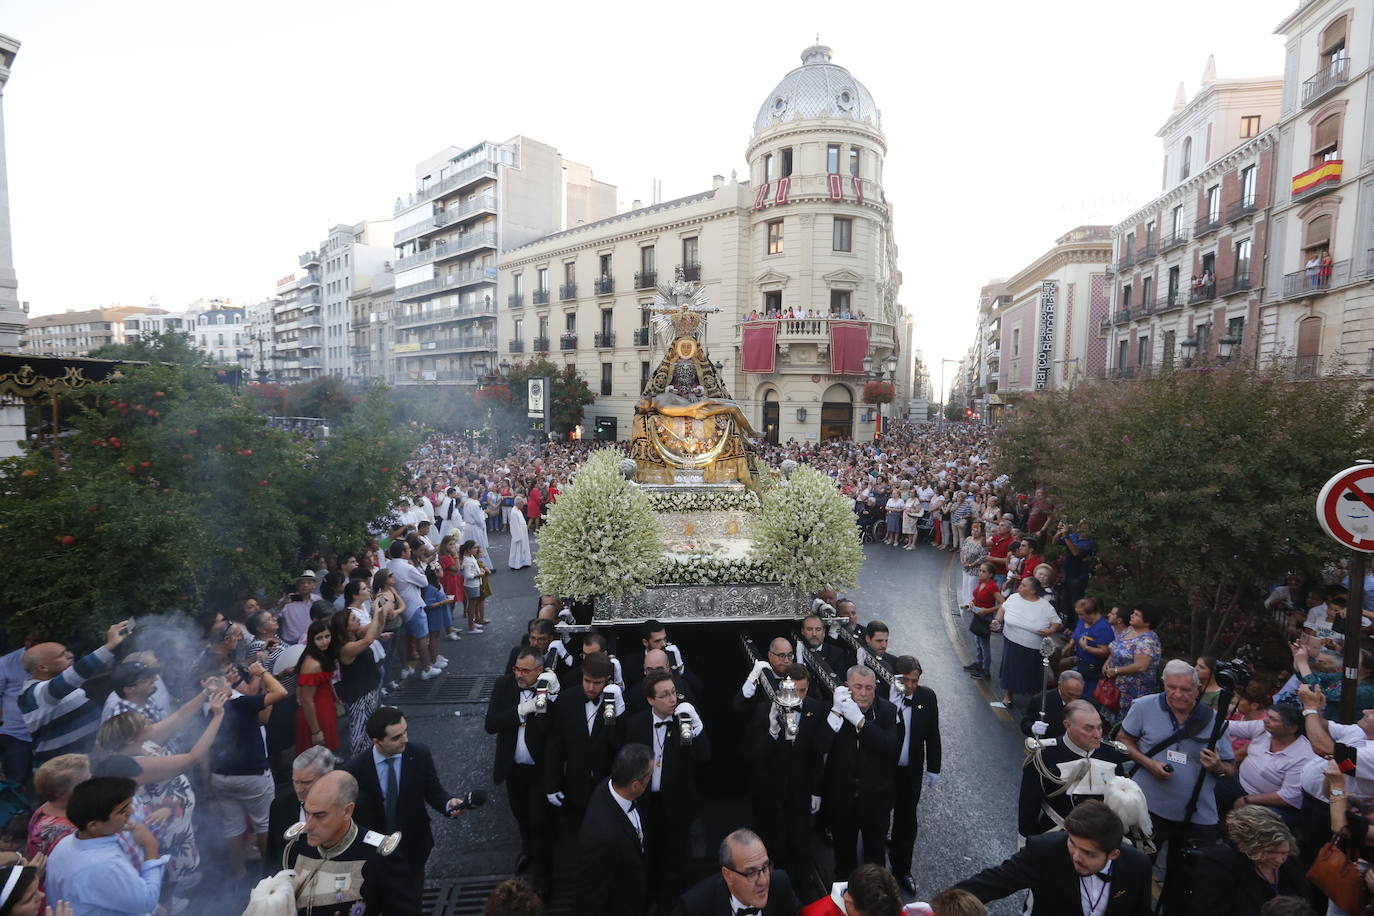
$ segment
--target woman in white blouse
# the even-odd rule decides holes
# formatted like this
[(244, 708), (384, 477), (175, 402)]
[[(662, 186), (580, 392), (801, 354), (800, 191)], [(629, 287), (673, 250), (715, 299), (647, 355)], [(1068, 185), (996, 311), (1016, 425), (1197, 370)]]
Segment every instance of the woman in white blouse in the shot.
[(1004, 645), (1000, 675), (1006, 707), (1011, 707), (1015, 694), (1036, 695), (1045, 688), (1045, 674), (1041, 653), (1042, 640), (1062, 628), (1062, 622), (1051, 604), (1045, 597), (1045, 587), (1033, 576), (1026, 576), (1021, 579), (1016, 592), (1005, 598), (992, 628), (1004, 635)]

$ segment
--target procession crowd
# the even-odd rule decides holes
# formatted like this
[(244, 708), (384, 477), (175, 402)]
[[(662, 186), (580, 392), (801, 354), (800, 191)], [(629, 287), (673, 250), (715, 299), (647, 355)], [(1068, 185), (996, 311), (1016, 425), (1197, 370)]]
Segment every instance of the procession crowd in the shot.
[[(710, 684), (668, 627), (650, 620), (631, 635), (558, 631), (574, 614), (561, 596), (542, 596), (519, 645), (482, 650), (504, 672), (494, 685), (483, 726), (495, 738), (494, 772), (520, 833), (519, 879), (497, 887), (487, 913), (532, 914), (559, 888), (582, 914), (982, 914), (984, 902), (1032, 889), (1031, 913), (1142, 914), (1152, 910), (1152, 855), (1166, 913), (1360, 913), (1370, 901), (1360, 872), (1337, 865), (1364, 859), (1365, 825), (1374, 817), (1374, 655), (1361, 654), (1357, 725), (1337, 724), (1345, 587), (1292, 581), (1274, 589), (1268, 607), (1286, 615), (1295, 642), (1290, 670), (1261, 676), (1212, 658), (1165, 661), (1158, 631), (1164, 613), (1150, 605), (1104, 608), (1088, 591), (1099, 548), (1083, 521), (1064, 519), (1044, 492), (1021, 493), (991, 470), (992, 433), (977, 424), (892, 424), (883, 441), (759, 444), (766, 463), (804, 462), (833, 477), (873, 547), (957, 553), (960, 591), (948, 609), (971, 633), (970, 678), (997, 684), (993, 705), (1019, 720), (1031, 749), (1021, 773), (1017, 829), (1027, 842), (1014, 856), (919, 904), (902, 904), (921, 889), (912, 869), (921, 794), (938, 786), (943, 768), (938, 701), (915, 653), (898, 653), (883, 614), (830, 591), (816, 595), (815, 614), (771, 635), (742, 683)], [(438, 435), (424, 442), (410, 465), (412, 485), (386, 531), (360, 533), (358, 552), (315, 558), (282, 595), (260, 591), (195, 619), (147, 617), (114, 625), (91, 652), (17, 633), (0, 662), (0, 766), (7, 784), (0, 851), (0, 916), (42, 914), (44, 894), (58, 913), (197, 913), (245, 899), (256, 879), (290, 865), (297, 876), (257, 887), (247, 913), (418, 913), (433, 838), (429, 810), (451, 817), (484, 801), (480, 791), (447, 792), (433, 757), (387, 694), (445, 675), (444, 641), (482, 638), (494, 575), (490, 537), (508, 533), (510, 570), (532, 565), (531, 537), (595, 443), (518, 441), (503, 449)], [(708, 833), (701, 813), (717, 792), (713, 763), (747, 767), (747, 812), (723, 839)], [(695, 866), (714, 852), (719, 866), (704, 877)]]

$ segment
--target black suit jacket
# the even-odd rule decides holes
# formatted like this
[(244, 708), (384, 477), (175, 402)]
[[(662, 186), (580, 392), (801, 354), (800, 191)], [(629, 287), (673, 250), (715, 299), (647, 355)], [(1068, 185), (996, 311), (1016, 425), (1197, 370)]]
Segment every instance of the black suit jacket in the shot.
[[(938, 698), (932, 689), (919, 685), (910, 699), (911, 729), (908, 764), (913, 774), (919, 775), (923, 768), (932, 773), (940, 773), (942, 765), (942, 747), (939, 726)], [(907, 739), (905, 724), (901, 708), (893, 704), (898, 713), (897, 722), (899, 730), (898, 755), (899, 760), (901, 746)]]
[(868, 721), (860, 733), (846, 720), (835, 735), (826, 766), (823, 795), (828, 806), (850, 806), (857, 798), (860, 818), (873, 821), (886, 819), (894, 805), (893, 776), (900, 744), (900, 729), (894, 705), (876, 696), (865, 717)]
[(585, 805), (594, 787), (609, 778), (612, 761), (619, 746), (617, 724), (606, 725), (599, 705), (589, 735), (585, 712), (586, 694), (579, 685), (564, 689), (546, 716), (548, 728), (544, 749), (543, 771), (545, 794), (564, 792), (566, 802), (576, 805)]
[[(1263, 904), (1274, 896), (1273, 890), (1257, 873), (1251, 860), (1225, 842), (1204, 847), (1197, 851), (1196, 873), (1207, 877), (1194, 883), (1191, 913), (1203, 916), (1241, 916), (1259, 911)], [(1280, 867), (1278, 875), (1278, 894), (1306, 897), (1310, 890), (1304, 867), (1295, 855), (1290, 855)]]
[[(595, 787), (589, 799), (578, 838), (579, 861), (576, 912), (582, 916), (640, 916), (647, 912), (648, 887), (646, 849), (625, 812), (611, 796), (609, 780)], [(650, 829), (646, 818), (641, 815), (641, 826), (646, 831)]]
[[(453, 797), (444, 788), (438, 776), (431, 752), (423, 745), (411, 740), (401, 755), (396, 829), (402, 832), (401, 843), (393, 855), (421, 872), (434, 844), (433, 836), (426, 804), (441, 814), (446, 813), (447, 802)], [(384, 834), (388, 832), (384, 797), (371, 749), (351, 758), (342, 768), (354, 776), (359, 785), (359, 795), (353, 817), (361, 828)]]
[(796, 741), (787, 741), (781, 731), (776, 739), (771, 736), (769, 719), (773, 704), (759, 704), (743, 737), (743, 753), (752, 760), (751, 793), (755, 798), (778, 804), (790, 804), (820, 794), (824, 767), (824, 755), (829, 751), (836, 734), (827, 723), (828, 707), (808, 695), (804, 701)]
[[(1067, 834), (1058, 832), (1028, 838), (1026, 846), (1002, 863), (984, 870), (955, 886), (975, 895), (985, 903), (1006, 897), (1025, 889), (1033, 890), (1034, 904), (1031, 916), (1058, 916), (1082, 912), (1079, 877), (1072, 865), (1067, 847)], [(1151, 912), (1151, 867), (1149, 859), (1134, 847), (1122, 847), (1113, 865), (1106, 916), (1149, 916)]]
[(545, 741), (549, 726), (547, 713), (530, 716), (526, 723), (521, 723), (517, 708), (521, 700), (521, 692), (517, 685), (513, 674), (509, 673), (498, 678), (494, 685), (484, 722), (485, 732), (498, 736), (494, 766), (494, 782), (499, 785), (504, 782), (514, 762), (518, 733), (524, 726), (526, 745), (536, 765), (542, 764), (545, 747)]
[(274, 870), (279, 869), (286, 843), (283, 834), (291, 825), (300, 821), (301, 805), (290, 783), (277, 785), (275, 794), (269, 810), (268, 843), (268, 862)]
[[(1064, 735), (1063, 710), (1065, 703), (1056, 685), (1031, 699), (1020, 722), (1021, 733), (1028, 737), (1033, 736), (1032, 725), (1038, 721), (1042, 702), (1048, 731), (1041, 737), (1050, 738), (1059, 738)], [(1083, 699), (1100, 710), (1099, 704), (1090, 697), (1084, 695)]]
[[(679, 695), (679, 701), (691, 702), (695, 707), (702, 692), (699, 680), (689, 671), (682, 674), (673, 671), (671, 675)], [(627, 686), (625, 691), (626, 709), (626, 716), (649, 709), (647, 699), (644, 693), (644, 682), (642, 677), (632, 686)]]
[[(847, 669), (845, 653), (839, 646), (823, 638), (820, 646), (814, 649), (809, 646), (805, 646), (806, 653), (817, 658), (825, 663), (834, 677), (835, 683), (842, 683)], [(823, 692), (825, 689), (819, 678), (813, 678), (811, 688), (813, 692), (819, 687)]]
[[(1046, 780), (1031, 761), (1023, 767), (1018, 802), (1018, 830), (1024, 837), (1055, 830), (1056, 823), (1042, 810), (1045, 802), (1062, 817), (1066, 816), (1075, 804), (1088, 796), (1071, 797), (1066, 794), (1046, 798), (1060, 787), (1059, 783)], [(1047, 746), (1042, 745), (1041, 760), (1050, 773), (1058, 773), (1061, 763), (1075, 763), (1083, 758), (1081, 754), (1065, 745), (1062, 737)], [(1131, 758), (1112, 744), (1104, 742), (1088, 756), (1114, 765), (1116, 775), (1125, 778)]]
[[(729, 890), (720, 871), (703, 879), (686, 891), (678, 900), (672, 911), (672, 916), (732, 916)], [(768, 902), (763, 908), (760, 916), (794, 916), (800, 911), (800, 904), (786, 872), (780, 869), (773, 869), (771, 873)]]
[[(698, 814), (699, 800), (696, 782), (696, 769), (710, 760), (709, 736), (706, 731), (694, 738), (690, 746), (685, 748), (680, 744), (678, 723), (666, 726), (659, 794), (668, 818), (678, 828), (683, 829)], [(652, 749), (654, 745), (652, 709), (625, 716), (619, 744), (640, 743)], [(645, 792), (645, 801), (651, 793)]]

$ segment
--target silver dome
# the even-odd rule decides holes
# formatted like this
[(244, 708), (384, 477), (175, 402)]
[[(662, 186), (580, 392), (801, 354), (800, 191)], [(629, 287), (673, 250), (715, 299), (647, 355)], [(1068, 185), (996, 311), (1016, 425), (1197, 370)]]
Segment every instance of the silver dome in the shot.
[(802, 54), (803, 65), (787, 74), (761, 106), (754, 125), (755, 134), (767, 129), (780, 122), (801, 118), (814, 118), (824, 116), (868, 122), (881, 130), (880, 113), (870, 92), (844, 68), (830, 62), (832, 54), (830, 47), (818, 44), (806, 49)]

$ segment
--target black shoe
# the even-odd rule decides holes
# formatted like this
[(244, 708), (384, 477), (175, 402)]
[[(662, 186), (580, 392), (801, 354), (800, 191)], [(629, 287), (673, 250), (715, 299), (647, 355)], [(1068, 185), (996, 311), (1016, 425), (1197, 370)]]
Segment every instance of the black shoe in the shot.
[(898, 882), (904, 891), (909, 895), (914, 897), (917, 893), (917, 886), (912, 875), (904, 875), (898, 878)]
[(979, 670), (979, 666), (975, 663), (974, 663), (963, 666), (963, 670), (967, 672), (971, 672)]
[(988, 672), (982, 669), (979, 669), (971, 672), (971, 676), (975, 679), (982, 680), (988, 680), (989, 676)]
[(530, 864), (530, 859), (528, 855), (522, 852), (518, 856), (514, 865), (514, 872), (520, 873), (526, 870)]

